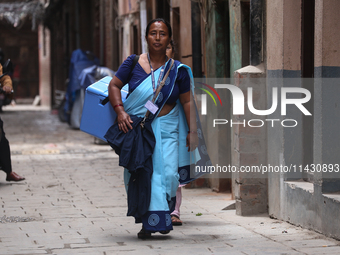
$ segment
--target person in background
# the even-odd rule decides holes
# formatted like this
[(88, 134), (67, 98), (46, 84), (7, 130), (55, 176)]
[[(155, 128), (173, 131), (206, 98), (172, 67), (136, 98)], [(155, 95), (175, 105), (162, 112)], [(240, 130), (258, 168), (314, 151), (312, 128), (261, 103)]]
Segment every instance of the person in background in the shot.
[[(12, 171), (11, 158), (9, 143), (6, 137), (5, 138), (5, 134), (3, 126), (3, 122), (0, 117), (0, 168), (7, 174), (6, 181), (13, 181), (17, 182), (20, 181), (25, 180), (25, 178)], [(13, 88), (12, 85), (12, 81), (9, 75), (6, 75), (2, 76), (3, 74), (4, 54), (0, 47), (0, 81), (1, 89), (2, 89), (4, 93), (11, 93)]]
[[(180, 208), (182, 200), (182, 195), (181, 188), (186, 185), (184, 185), (180, 184), (176, 192), (176, 202), (174, 211), (170, 213), (171, 217), (172, 225), (176, 226), (180, 226), (182, 225), (182, 221), (180, 219)], [(172, 39), (166, 49), (166, 54), (168, 57), (169, 58), (174, 58), (175, 51), (174, 42)]]

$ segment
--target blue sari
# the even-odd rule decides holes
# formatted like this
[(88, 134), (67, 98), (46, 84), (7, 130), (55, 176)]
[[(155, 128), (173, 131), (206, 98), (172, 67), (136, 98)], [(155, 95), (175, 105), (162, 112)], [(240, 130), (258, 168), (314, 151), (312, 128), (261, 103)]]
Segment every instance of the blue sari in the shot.
[[(182, 67), (186, 68), (191, 78), (191, 90), (193, 94), (194, 84), (191, 69), (176, 60), (164, 85), (155, 102), (159, 109), (154, 115), (150, 113), (149, 118), (152, 119), (152, 128), (156, 141), (156, 143), (152, 157), (153, 165), (153, 173), (151, 179), (151, 198), (148, 212), (144, 214), (141, 218), (136, 219), (136, 223), (142, 222), (145, 230), (151, 232), (155, 232), (173, 230), (170, 213), (174, 210), (177, 189), (180, 183), (185, 184), (201, 176), (204, 173), (196, 173), (191, 170), (195, 164), (206, 165), (210, 165), (210, 159), (206, 152), (205, 145), (201, 130), (199, 119), (197, 123), (199, 140), (199, 146), (194, 152), (187, 152), (186, 139), (188, 132), (188, 127), (184, 111), (178, 99), (176, 105), (168, 114), (160, 117), (157, 116), (171, 94), (176, 80), (178, 69)], [(124, 102), (124, 109), (128, 114), (143, 117), (147, 110), (144, 106), (148, 100), (152, 100), (153, 96), (153, 90), (151, 84), (151, 75), (149, 74), (138, 82), (139, 83), (135, 89)], [(129, 169), (125, 169), (124, 174), (124, 181), (127, 190), (130, 177)], [(160, 68), (154, 72), (156, 81), (160, 74)], [(168, 71), (170, 65), (168, 60), (164, 73)], [(197, 107), (196, 109), (196, 116), (198, 117)]]

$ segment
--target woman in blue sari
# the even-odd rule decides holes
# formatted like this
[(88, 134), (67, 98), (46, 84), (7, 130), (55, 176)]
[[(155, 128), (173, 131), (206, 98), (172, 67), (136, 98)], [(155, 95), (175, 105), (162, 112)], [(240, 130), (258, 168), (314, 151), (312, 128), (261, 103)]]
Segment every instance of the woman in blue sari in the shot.
[[(163, 234), (168, 234), (172, 228), (170, 212), (174, 209), (176, 193), (180, 180), (187, 181), (190, 177), (190, 164), (193, 157), (189, 153), (196, 151), (201, 142), (198, 136), (196, 120), (196, 114), (189, 114), (195, 107), (193, 97), (193, 82), (190, 68), (175, 60), (173, 65), (166, 55), (166, 49), (171, 40), (172, 32), (170, 24), (162, 19), (154, 19), (147, 25), (145, 38), (148, 44), (148, 53), (140, 55), (138, 61), (134, 66), (135, 55), (132, 55), (125, 60), (109, 84), (109, 99), (117, 115), (118, 128), (125, 133), (132, 129), (132, 120), (130, 115), (144, 116), (148, 109), (151, 113), (152, 127), (156, 142), (152, 157), (153, 172), (151, 178), (151, 197), (147, 212), (141, 216), (135, 217), (136, 223), (143, 223), (142, 229), (138, 234), (138, 238), (148, 238), (152, 233), (159, 232)], [(169, 69), (169, 75), (153, 105), (150, 101), (164, 76)], [(120, 89), (129, 82), (129, 94), (123, 105)], [(125, 168), (124, 179), (127, 190), (130, 177), (129, 170)], [(199, 155), (194, 159), (195, 163), (200, 159)]]

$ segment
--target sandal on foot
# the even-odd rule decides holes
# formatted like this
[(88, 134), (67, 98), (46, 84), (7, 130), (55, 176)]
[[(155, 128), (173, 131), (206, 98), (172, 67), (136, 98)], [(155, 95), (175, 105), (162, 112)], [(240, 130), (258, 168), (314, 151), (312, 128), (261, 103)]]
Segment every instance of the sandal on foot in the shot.
[(169, 234), (170, 232), (170, 230), (165, 230), (167, 231), (158, 231), (162, 234)]
[(182, 222), (179, 217), (175, 215), (171, 215), (171, 217), (172, 225), (177, 226), (181, 226), (182, 224)]
[(140, 231), (139, 233), (138, 231), (137, 237), (140, 239), (146, 239), (151, 237), (151, 232), (146, 231), (143, 227)]

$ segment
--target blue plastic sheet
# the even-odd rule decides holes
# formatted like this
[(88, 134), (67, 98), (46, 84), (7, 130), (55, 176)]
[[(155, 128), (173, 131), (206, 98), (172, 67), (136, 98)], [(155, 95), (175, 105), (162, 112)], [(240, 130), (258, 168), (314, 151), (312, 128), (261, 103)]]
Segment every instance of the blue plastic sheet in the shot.
[(69, 81), (65, 97), (66, 101), (64, 109), (66, 119), (70, 124), (70, 112), (72, 111), (72, 107), (76, 97), (77, 92), (79, 93), (81, 87), (80, 82), (78, 78), (83, 70), (88, 67), (96, 65), (99, 66), (99, 59), (94, 56), (92, 52), (86, 52), (80, 49), (76, 49), (78, 50), (73, 51), (70, 62), (69, 73)]

